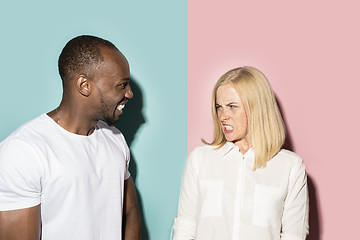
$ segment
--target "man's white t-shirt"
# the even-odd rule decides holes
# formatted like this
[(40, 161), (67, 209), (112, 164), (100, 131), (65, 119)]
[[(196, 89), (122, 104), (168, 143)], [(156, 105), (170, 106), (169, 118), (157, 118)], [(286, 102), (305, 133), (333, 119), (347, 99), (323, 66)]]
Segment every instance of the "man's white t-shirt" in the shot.
[(121, 239), (123, 198), (124, 181), (130, 177), (128, 169), (130, 157), (129, 149), (121, 132), (114, 127), (110, 127), (106, 123), (99, 121), (93, 133), (89, 136), (78, 135), (68, 132), (57, 124), (47, 114), (43, 114), (37, 118), (21, 126), (0, 144), (0, 211), (4, 211), (28, 208), (41, 204), (42, 234), (42, 240), (84, 239), (89, 240), (112, 240)]

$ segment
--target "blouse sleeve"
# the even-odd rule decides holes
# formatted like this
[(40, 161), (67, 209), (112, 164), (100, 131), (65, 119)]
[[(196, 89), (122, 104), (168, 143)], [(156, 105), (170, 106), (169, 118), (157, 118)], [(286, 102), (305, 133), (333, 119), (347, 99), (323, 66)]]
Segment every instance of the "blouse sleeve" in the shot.
[(183, 176), (180, 195), (179, 201), (178, 212), (174, 225), (174, 240), (186, 240), (195, 239), (196, 231), (197, 206), (198, 192), (197, 168), (196, 163), (196, 153), (193, 151), (189, 156), (185, 169)]
[(290, 173), (290, 177), (289, 184), (288, 193), (285, 200), (283, 215), (282, 220), (282, 225), (281, 240), (305, 240), (308, 233), (309, 228), (308, 224), (309, 202), (308, 197), (307, 176), (305, 171), (305, 167), (301, 159), (298, 159), (297, 163)]

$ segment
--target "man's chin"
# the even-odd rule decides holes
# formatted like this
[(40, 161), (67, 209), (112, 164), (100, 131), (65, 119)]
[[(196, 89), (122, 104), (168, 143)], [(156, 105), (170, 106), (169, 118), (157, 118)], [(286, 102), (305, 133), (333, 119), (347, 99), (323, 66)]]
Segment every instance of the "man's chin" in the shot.
[(112, 119), (108, 118), (103, 120), (105, 122), (110, 126), (112, 126), (116, 124), (118, 122), (119, 118), (120, 117), (115, 118), (117, 117), (113, 118), (110, 118)]

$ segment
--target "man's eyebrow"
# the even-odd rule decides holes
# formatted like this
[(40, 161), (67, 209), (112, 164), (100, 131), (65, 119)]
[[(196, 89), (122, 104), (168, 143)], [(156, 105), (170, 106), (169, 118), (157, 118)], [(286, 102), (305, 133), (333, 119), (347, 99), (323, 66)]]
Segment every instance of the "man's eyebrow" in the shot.
[(130, 80), (130, 78), (123, 78), (118, 81), (120, 82), (129, 82)]

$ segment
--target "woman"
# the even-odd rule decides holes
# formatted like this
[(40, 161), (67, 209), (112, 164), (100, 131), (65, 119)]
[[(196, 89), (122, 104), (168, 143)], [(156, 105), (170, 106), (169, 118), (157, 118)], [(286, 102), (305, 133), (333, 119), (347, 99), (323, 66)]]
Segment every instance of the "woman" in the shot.
[(207, 145), (196, 148), (189, 156), (183, 178), (180, 196), (178, 212), (174, 225), (174, 240), (240, 240), (305, 239), (308, 232), (308, 198), (307, 179), (304, 165), (300, 157), (292, 152), (281, 149), (285, 139), (285, 131), (284, 124), (271, 87), (265, 76), (258, 69), (251, 67), (241, 67), (229, 71), (220, 78), (214, 87), (212, 99), (212, 112), (214, 123), (214, 139), (209, 143), (202, 141)]

